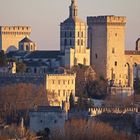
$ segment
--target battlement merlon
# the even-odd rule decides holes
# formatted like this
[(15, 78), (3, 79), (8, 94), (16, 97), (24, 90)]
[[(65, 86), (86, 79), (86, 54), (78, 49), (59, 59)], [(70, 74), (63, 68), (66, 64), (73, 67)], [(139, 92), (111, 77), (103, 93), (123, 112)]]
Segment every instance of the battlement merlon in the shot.
[(64, 77), (68, 77), (66, 76), (71, 77), (76, 77), (76, 73), (71, 74), (67, 74), (63, 73), (65, 74), (48, 74), (45, 76), (50, 77), (59, 77), (57, 76)]
[(29, 26), (0, 26), (0, 32), (28, 32), (30, 35), (31, 31), (31, 27)]
[(114, 16), (110, 15), (112, 16), (99, 16), (91, 17), (87, 17), (87, 24), (90, 25), (98, 24), (105, 25), (121, 25), (125, 26), (126, 24), (127, 19), (126, 18), (125, 16)]

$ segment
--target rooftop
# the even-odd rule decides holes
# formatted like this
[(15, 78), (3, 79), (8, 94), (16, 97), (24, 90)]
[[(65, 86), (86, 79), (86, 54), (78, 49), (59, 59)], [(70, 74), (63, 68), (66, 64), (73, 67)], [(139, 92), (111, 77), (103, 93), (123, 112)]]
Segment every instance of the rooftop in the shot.
[(30, 43), (34, 42), (32, 41), (27, 37), (26, 37), (19, 42), (20, 43), (24, 43), (25, 42)]
[(30, 110), (30, 112), (62, 112), (62, 110), (60, 106), (40, 106), (36, 109)]
[(26, 58), (24, 59), (37, 59), (35, 58), (40, 59), (42, 59), (45, 58), (43, 59), (48, 58), (57, 58), (61, 56), (62, 55), (64, 55), (59, 51), (35, 51), (33, 52), (32, 52), (24, 57)]

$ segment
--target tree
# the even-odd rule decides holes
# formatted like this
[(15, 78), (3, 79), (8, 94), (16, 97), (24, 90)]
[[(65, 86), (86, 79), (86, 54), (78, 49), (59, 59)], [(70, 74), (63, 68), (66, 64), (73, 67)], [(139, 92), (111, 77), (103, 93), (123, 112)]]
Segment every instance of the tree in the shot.
[(86, 84), (86, 88), (85, 89), (89, 97), (94, 98), (100, 98), (98, 99), (103, 98), (107, 95), (107, 81), (103, 79), (96, 79), (98, 80), (88, 81)]
[(29, 84), (21, 83), (16, 85), (12, 84), (4, 87), (0, 87), (0, 115), (2, 119), (6, 119), (8, 115), (10, 119), (10, 120), (14, 120), (17, 121), (18, 112), (20, 109), (20, 111), (24, 110), (25, 112), (24, 116), (23, 117), (25, 121), (26, 116), (28, 120), (28, 111), (36, 106), (41, 106), (48, 105), (47, 95), (46, 94), (46, 90), (45, 90), (43, 85), (39, 85)]
[(74, 98), (72, 93), (71, 92), (69, 100), (70, 104), (70, 110), (74, 109), (75, 107), (75, 103)]
[(2, 67), (6, 66), (6, 55), (5, 55), (3, 50), (1, 50), (0, 53), (0, 67)]
[(56, 106), (59, 106), (60, 104), (60, 98), (57, 93), (49, 91), (48, 89), (47, 91), (47, 98), (49, 105), (53, 105), (52, 104)]
[(20, 62), (16, 62), (16, 72), (19, 73), (24, 73), (26, 70), (26, 65), (24, 63)]

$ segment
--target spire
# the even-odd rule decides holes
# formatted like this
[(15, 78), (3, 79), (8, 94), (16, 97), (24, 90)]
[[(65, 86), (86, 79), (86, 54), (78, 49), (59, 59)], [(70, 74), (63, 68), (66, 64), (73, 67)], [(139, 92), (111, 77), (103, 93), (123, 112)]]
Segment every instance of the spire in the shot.
[(71, 0), (71, 4), (69, 8), (70, 10), (70, 15), (68, 15), (72, 18), (76, 18), (78, 15), (78, 9), (77, 5), (76, 0)]

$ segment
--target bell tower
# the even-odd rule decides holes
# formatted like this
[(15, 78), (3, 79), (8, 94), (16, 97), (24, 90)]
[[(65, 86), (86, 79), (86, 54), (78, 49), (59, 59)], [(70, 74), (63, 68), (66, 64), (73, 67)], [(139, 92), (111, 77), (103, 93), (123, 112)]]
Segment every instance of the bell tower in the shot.
[(77, 18), (78, 16), (78, 8), (76, 0), (71, 0), (71, 4), (69, 8), (70, 12), (69, 10), (69, 17), (73, 18)]
[(71, 67), (75, 65), (81, 64), (85, 65), (89, 65), (90, 63), (90, 51), (87, 47), (87, 24), (80, 19), (79, 19), (78, 15), (78, 11), (77, 0), (71, 0), (71, 4), (69, 7), (69, 17), (61, 23), (60, 28), (60, 46), (61, 54), (62, 52), (65, 56), (63, 61), (62, 64), (63, 65), (66, 67)]

